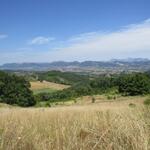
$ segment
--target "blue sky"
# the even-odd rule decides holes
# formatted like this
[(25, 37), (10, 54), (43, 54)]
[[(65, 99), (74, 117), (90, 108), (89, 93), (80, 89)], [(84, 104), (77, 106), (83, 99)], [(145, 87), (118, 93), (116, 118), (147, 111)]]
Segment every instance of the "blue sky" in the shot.
[(145, 57), (150, 58), (150, 1), (148, 0), (0, 0), (0, 64), (10, 62), (48, 62), (62, 60), (67, 61), (71, 61), (78, 60), (76, 61), (93, 60), (106, 60), (114, 58), (139, 57)]

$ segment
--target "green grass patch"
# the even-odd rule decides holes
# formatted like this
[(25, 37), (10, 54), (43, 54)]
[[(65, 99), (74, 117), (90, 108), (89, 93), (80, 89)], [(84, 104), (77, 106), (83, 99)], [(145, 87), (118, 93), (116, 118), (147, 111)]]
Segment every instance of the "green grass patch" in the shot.
[(33, 90), (34, 95), (41, 93), (52, 93), (57, 91), (59, 91), (54, 89), (48, 88), (44, 88), (46, 89), (41, 89)]

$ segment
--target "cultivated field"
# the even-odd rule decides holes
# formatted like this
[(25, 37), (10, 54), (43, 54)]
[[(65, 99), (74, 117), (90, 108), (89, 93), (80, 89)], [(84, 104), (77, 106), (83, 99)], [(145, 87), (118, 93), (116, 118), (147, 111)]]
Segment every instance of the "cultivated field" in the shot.
[(150, 109), (142, 104), (143, 98), (136, 98), (131, 99), (127, 99), (115, 101), (102, 101), (99, 103), (90, 104), (86, 104), (81, 106), (66, 106), (50, 108), (0, 108), (0, 149), (5, 150), (146, 150), (150, 149), (149, 145), (150, 139)]
[(69, 86), (63, 84), (59, 84), (51, 82), (43, 81), (44, 82), (37, 81), (33, 81), (35, 82), (30, 82), (31, 86), (31, 90), (33, 90), (36, 95), (36, 93), (45, 92), (51, 92), (57, 90), (62, 90), (69, 87)]

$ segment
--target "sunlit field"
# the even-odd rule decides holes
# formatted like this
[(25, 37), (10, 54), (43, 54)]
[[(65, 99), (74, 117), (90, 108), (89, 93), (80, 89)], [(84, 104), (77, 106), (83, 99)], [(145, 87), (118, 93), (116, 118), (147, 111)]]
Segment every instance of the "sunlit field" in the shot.
[(67, 106), (48, 108), (0, 108), (0, 149), (5, 150), (80, 150), (145, 150), (149, 149), (150, 133), (150, 109), (142, 104), (143, 99), (128, 99), (121, 101), (104, 102), (98, 103), (81, 105)]
[(59, 84), (51, 82), (43, 81), (44, 82), (37, 81), (33, 81), (35, 82), (30, 82), (31, 86), (31, 90), (35, 93), (33, 94), (37, 94), (43, 92), (53, 92), (57, 90), (62, 90), (69, 87), (69, 86), (63, 84)]

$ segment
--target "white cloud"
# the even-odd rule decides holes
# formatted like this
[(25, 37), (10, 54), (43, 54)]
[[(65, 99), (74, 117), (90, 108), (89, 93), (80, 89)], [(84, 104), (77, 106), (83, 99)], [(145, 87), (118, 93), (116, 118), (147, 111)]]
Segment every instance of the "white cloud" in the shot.
[(57, 51), (55, 52), (51, 52), (51, 54), (49, 54), (49, 57), (55, 57), (55, 59), (72, 60), (101, 60), (114, 58), (135, 57), (149, 57), (150, 59), (150, 19), (138, 24), (133, 24), (126, 27), (118, 31), (110, 32), (95, 32), (83, 34), (72, 38), (68, 41), (71, 43), (68, 47), (61, 48)]
[(55, 38), (51, 37), (47, 37), (40, 36), (33, 38), (29, 43), (29, 45), (42, 45), (47, 44), (51, 41), (55, 40)]
[(8, 35), (4, 34), (0, 34), (0, 39), (4, 39), (8, 37)]
[[(81, 34), (77, 36), (74, 36), (67, 40), (62, 42), (64, 44), (60, 44), (60, 42), (55, 40), (55, 44), (59, 46), (52, 48), (49, 50), (39, 50), (35, 52), (32, 48), (32, 50), (21, 50), (23, 51), (16, 54), (17, 53), (11, 53), (4, 55), (1, 54), (0, 59), (2, 63), (3, 60), (3, 62), (7, 60), (13, 62), (21, 61), (28, 62), (48, 62), (62, 60), (67, 61), (71, 61), (78, 60), (76, 61), (93, 60), (106, 60), (114, 58), (140, 57), (150, 58), (150, 19), (147, 20), (142, 22), (138, 24), (134, 24), (124, 27), (117, 31), (109, 32), (99, 32), (101, 31)], [(40, 40), (35, 38), (36, 39), (32, 40), (32, 44), (45, 43), (45, 41), (44, 43), (41, 37)], [(50, 40), (46, 40), (46, 44), (48, 41)], [(63, 47), (61, 46), (59, 45), (63, 45)]]

